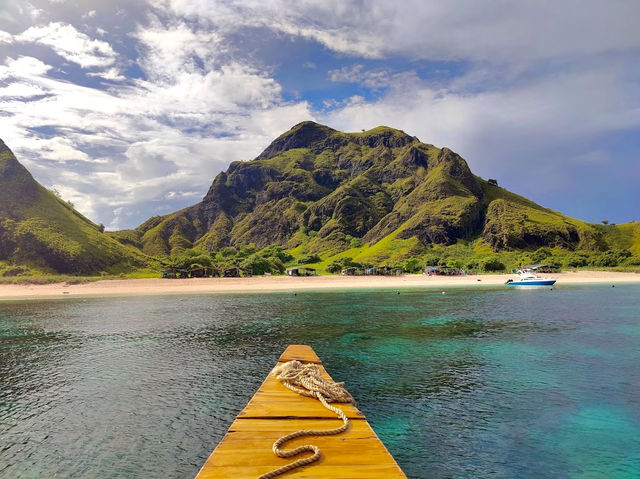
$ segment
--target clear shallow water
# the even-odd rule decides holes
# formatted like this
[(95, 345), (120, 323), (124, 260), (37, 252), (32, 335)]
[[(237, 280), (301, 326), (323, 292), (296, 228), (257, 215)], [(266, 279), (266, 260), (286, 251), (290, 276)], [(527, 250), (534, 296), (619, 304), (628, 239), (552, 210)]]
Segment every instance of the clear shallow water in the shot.
[(145, 297), (0, 303), (0, 478), (67, 477), (129, 478), (134, 477), (193, 477), (238, 412), (245, 405), (288, 343), (311, 343), (336, 381), (343, 379), (380, 437), (410, 478), (640, 478), (640, 286), (601, 286), (531, 290), (496, 289), (431, 291), (320, 293)]

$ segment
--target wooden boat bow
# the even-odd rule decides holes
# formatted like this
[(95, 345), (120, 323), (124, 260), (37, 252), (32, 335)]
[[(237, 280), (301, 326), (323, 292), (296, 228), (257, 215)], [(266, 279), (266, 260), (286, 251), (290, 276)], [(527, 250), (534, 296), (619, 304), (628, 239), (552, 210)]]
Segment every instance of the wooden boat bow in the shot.
[[(273, 376), (269, 374), (247, 405), (238, 415), (226, 434), (207, 460), (195, 479), (256, 478), (291, 462), (291, 458), (278, 458), (272, 451), (272, 445), (281, 436), (303, 429), (332, 429), (341, 423), (334, 413), (326, 409), (317, 399), (301, 396), (288, 389)], [(309, 436), (293, 439), (287, 445), (287, 449), (311, 443), (318, 446), (322, 452), (321, 458), (313, 464), (295, 469), (279, 476), (285, 478), (333, 478), (350, 479), (379, 478), (392, 479), (407, 478), (370, 426), (362, 412), (353, 404), (338, 404), (350, 421), (350, 429), (336, 436)], [(277, 366), (292, 360), (316, 364), (321, 368), (323, 378), (331, 379), (318, 356), (309, 345), (290, 345), (280, 357)]]

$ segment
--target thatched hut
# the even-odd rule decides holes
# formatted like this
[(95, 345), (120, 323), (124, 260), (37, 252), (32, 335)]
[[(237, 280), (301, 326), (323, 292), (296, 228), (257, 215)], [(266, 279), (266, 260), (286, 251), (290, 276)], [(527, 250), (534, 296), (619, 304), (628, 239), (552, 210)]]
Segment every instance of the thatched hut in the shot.
[(307, 267), (297, 267), (293, 268), (287, 269), (286, 274), (289, 276), (314, 276), (318, 275), (316, 269)]
[(358, 276), (366, 274), (362, 268), (354, 267), (349, 267), (341, 270), (341, 275), (349, 275)]
[(224, 269), (223, 273), (223, 277), (248, 277), (252, 276), (252, 272), (250, 269), (244, 268), (237, 266)]
[(422, 274), (431, 275), (436, 275), (451, 276), (464, 275), (465, 273), (460, 269), (451, 267), (441, 266), (437, 266), (433, 267), (429, 267), (424, 270)]

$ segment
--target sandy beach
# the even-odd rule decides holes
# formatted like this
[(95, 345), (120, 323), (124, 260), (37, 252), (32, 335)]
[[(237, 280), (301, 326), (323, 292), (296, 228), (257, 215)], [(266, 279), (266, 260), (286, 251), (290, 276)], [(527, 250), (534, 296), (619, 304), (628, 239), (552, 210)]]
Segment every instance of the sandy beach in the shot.
[[(56, 283), (43, 285), (0, 285), (0, 300), (21, 299), (42, 299), (49, 298), (179, 294), (259, 292), (322, 290), (368, 289), (385, 288), (436, 288), (459, 287), (481, 287), (501, 285), (514, 276), (509, 274), (500, 275), (472, 275), (452, 277), (415, 275), (408, 275), (393, 277), (321, 276), (309, 277), (267, 276), (244, 278), (145, 279), (112, 280), (98, 281), (81, 284)], [(581, 271), (579, 272), (567, 272), (545, 275), (557, 279), (557, 286), (576, 284), (602, 283), (614, 285), (624, 283), (640, 283), (640, 274), (632, 273), (593, 271)]]

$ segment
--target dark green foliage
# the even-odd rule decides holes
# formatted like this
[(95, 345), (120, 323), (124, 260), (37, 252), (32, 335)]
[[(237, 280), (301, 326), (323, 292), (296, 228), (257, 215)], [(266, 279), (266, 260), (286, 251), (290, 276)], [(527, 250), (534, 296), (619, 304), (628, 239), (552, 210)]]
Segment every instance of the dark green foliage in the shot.
[(242, 267), (251, 270), (253, 275), (261, 275), (265, 273), (272, 273), (272, 265), (271, 261), (267, 258), (259, 256), (251, 256), (243, 261), (240, 265)]
[(565, 260), (564, 265), (568, 267), (582, 267), (587, 265), (589, 261), (589, 257), (587, 254), (579, 253), (573, 253), (567, 256)]
[(188, 269), (205, 266), (212, 266), (212, 258), (208, 252), (196, 249), (188, 249), (170, 259), (171, 266), (180, 269)]
[(591, 266), (604, 267), (614, 267), (619, 265), (623, 263), (627, 258), (631, 257), (631, 253), (627, 250), (610, 250), (591, 257), (589, 263)]
[(221, 259), (223, 259), (233, 257), (237, 255), (238, 253), (237, 249), (233, 247), (222, 247), (216, 254), (216, 258)]
[(289, 262), (289, 261), (293, 260), (293, 256), (284, 250), (281, 246), (277, 245), (271, 245), (261, 250), (258, 254), (263, 257), (272, 257), (277, 258), (283, 263)]
[(244, 258), (248, 257), (253, 254), (257, 252), (257, 246), (253, 243), (246, 245), (242, 245), (239, 249), (236, 254), (236, 256), (240, 258)]
[(285, 272), (285, 266), (284, 262), (292, 260), (294, 258), (289, 254), (282, 250), (281, 246), (273, 245), (250, 256), (240, 263), (241, 267), (251, 270), (253, 275), (261, 275), (266, 273), (277, 274), (281, 274)]
[(326, 269), (330, 273), (338, 273), (346, 268), (353, 267), (360, 267), (362, 266), (358, 263), (353, 262), (353, 258), (349, 257), (341, 257), (330, 263)]
[(426, 255), (424, 259), (424, 265), (427, 266), (436, 266), (439, 264), (440, 258), (439, 256), (433, 255)]
[(466, 270), (473, 271), (478, 270), (479, 266), (479, 260), (475, 259), (471, 259), (466, 262), (463, 266)]
[(640, 256), (631, 256), (624, 260), (623, 264), (625, 265), (632, 266), (636, 266), (640, 265)]
[(478, 268), (482, 271), (488, 272), (505, 271), (505, 265), (496, 258), (489, 257), (482, 259), (478, 262)]
[(309, 254), (298, 258), (297, 263), (300, 264), (308, 264), (317, 263), (321, 261), (321, 259), (319, 255), (315, 254)]
[[(463, 260), (456, 259), (452, 259), (448, 261), (447, 260), (446, 266), (452, 268), (462, 269), (464, 265), (462, 261)], [(504, 264), (503, 267), (504, 269)]]
[(531, 254), (530, 255), (531, 261), (534, 263), (542, 263), (548, 258), (552, 255), (552, 251), (547, 247), (541, 247)]
[(360, 238), (355, 237), (348, 235), (346, 235), (345, 240), (348, 244), (350, 248), (357, 248), (361, 246), (362, 242)]
[(419, 273), (422, 269), (422, 265), (419, 259), (414, 257), (410, 257), (403, 262), (402, 267), (403, 271), (409, 273)]
[(29, 269), (24, 266), (8, 266), (0, 269), (0, 276), (7, 277), (14, 277), (22, 275), (29, 273)]

